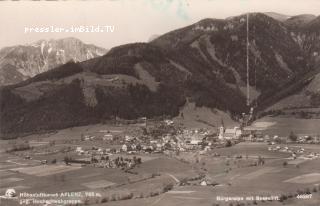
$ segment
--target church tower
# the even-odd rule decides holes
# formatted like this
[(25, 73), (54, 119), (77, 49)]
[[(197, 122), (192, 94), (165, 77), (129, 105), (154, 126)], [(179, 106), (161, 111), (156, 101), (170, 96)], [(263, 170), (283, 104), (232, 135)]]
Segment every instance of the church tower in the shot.
[(224, 135), (225, 129), (223, 120), (221, 118), (221, 126), (219, 128), (219, 134), (218, 138), (220, 139), (224, 139)]

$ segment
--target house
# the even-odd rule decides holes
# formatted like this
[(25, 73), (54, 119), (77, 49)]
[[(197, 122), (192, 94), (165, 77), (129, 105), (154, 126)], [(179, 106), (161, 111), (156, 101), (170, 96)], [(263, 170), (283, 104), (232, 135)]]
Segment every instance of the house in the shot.
[(113, 135), (111, 134), (106, 134), (103, 136), (103, 140), (106, 141), (112, 141), (113, 139)]
[(134, 140), (135, 138), (131, 136), (127, 135), (125, 135), (125, 141), (128, 142)]
[(207, 182), (204, 180), (200, 182), (200, 185), (203, 186), (207, 186)]
[(174, 122), (171, 120), (167, 119), (163, 121), (166, 123), (164, 124), (169, 125), (173, 125)]
[(320, 143), (320, 136), (314, 136), (313, 139), (314, 143)]
[(205, 179), (200, 182), (201, 187), (202, 186), (214, 186), (218, 184), (210, 179), (206, 179), (208, 178)]
[(127, 152), (128, 148), (126, 144), (125, 144), (121, 147), (122, 151)]
[(76, 152), (80, 154), (84, 154), (85, 152), (82, 147), (77, 147), (76, 150)]
[(163, 149), (163, 145), (159, 143), (156, 144), (156, 149), (157, 151), (161, 151)]
[(191, 146), (192, 145), (197, 145), (201, 143), (201, 141), (199, 140), (194, 140), (196, 139), (190, 141)]
[(47, 160), (41, 160), (40, 163), (43, 164), (47, 164)]
[(253, 139), (253, 135), (251, 134), (244, 136), (243, 139), (245, 141), (252, 141)]
[(271, 139), (269, 135), (264, 135), (264, 141), (269, 142)]

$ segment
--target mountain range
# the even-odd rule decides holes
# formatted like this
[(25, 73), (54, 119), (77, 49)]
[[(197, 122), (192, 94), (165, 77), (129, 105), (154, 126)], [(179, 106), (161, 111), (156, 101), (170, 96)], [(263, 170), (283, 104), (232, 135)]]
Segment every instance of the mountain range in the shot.
[(86, 44), (75, 38), (69, 38), (54, 40), (40, 40), (28, 45), (21, 45), (6, 47), (0, 50), (0, 85), (7, 85), (17, 83), (49, 70), (58, 66), (66, 63), (71, 60), (79, 62), (103, 55), (107, 52), (107, 50), (90, 44)]
[[(228, 116), (230, 120), (238, 121), (243, 112), (249, 112), (249, 107), (254, 106), (257, 113), (263, 113), (283, 108), (292, 107), (286, 103), (300, 94), (310, 102), (299, 104), (300, 108), (309, 107), (316, 108), (320, 106), (319, 76), (320, 50), (320, 16), (302, 15), (278, 19), (280, 15), (270, 15), (270, 13), (249, 13), (249, 58), (250, 68), (249, 77), (251, 106), (246, 106), (246, 86), (247, 76), (246, 69), (247, 21), (246, 14), (225, 19), (204, 19), (192, 25), (172, 31), (160, 36), (148, 43), (135, 43), (123, 45), (113, 48), (105, 55), (80, 62), (69, 62), (19, 83), (1, 88), (1, 138), (11, 138), (18, 135), (88, 124), (99, 123), (117, 118), (134, 119), (141, 117), (153, 118), (158, 117), (175, 117), (184, 118), (184, 111), (190, 110), (190, 104), (219, 116)], [(209, 122), (214, 126), (218, 126), (220, 119), (216, 122)]]

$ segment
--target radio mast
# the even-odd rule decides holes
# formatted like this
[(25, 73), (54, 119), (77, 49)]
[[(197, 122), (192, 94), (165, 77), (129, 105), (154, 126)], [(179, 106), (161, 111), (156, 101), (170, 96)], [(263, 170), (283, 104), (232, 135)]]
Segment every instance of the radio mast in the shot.
[(250, 104), (250, 88), (249, 77), (250, 79), (249, 70), (249, 13), (247, 13), (247, 37), (246, 52), (247, 58), (246, 58), (247, 74), (247, 103), (246, 101), (248, 107)]

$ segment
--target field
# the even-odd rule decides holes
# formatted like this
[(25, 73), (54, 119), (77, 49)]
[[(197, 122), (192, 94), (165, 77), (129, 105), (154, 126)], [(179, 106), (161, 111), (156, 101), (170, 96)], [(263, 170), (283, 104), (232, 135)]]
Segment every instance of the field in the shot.
[(90, 189), (104, 188), (107, 187), (114, 185), (115, 183), (104, 180), (96, 180), (98, 181), (94, 181), (83, 183), (81, 184), (89, 188)]
[[(221, 185), (215, 187), (193, 186), (176, 187), (170, 192), (163, 194), (158, 197), (116, 202), (111, 202), (105, 205), (120, 206), (156, 205), (161, 206), (161, 205), (172, 206), (180, 205), (189, 206), (195, 205), (204, 206), (208, 206), (217, 204), (220, 205), (235, 205), (238, 201), (217, 201), (217, 196), (232, 197), (242, 197), (244, 198), (253, 196), (268, 197), (273, 197), (271, 196), (279, 197), (283, 194), (295, 194), (296, 191), (300, 189), (310, 188), (311, 189), (315, 186), (313, 181), (311, 185), (310, 182), (299, 183), (282, 181), (290, 177), (305, 173), (308, 175), (311, 172), (305, 171), (299, 171), (294, 168), (283, 168), (277, 169), (270, 167), (253, 170), (256, 168), (239, 170), (236, 172), (231, 172), (217, 179), (217, 181), (221, 181)], [(296, 198), (293, 198), (287, 201), (286, 205), (318, 205), (320, 197), (318, 193), (312, 193), (312, 199), (300, 200)], [(281, 202), (274, 200), (272, 201), (257, 201), (257, 205), (284, 205)], [(239, 201), (242, 203), (254, 205), (252, 201)], [(309, 164), (316, 164), (315, 162), (311, 162), (305, 166), (310, 166)]]
[[(222, 205), (236, 205), (237, 201), (218, 201), (217, 196), (232, 197), (247, 197), (256, 196), (268, 198), (273, 197), (281, 198), (281, 195), (293, 195), (299, 191), (303, 191), (308, 188), (311, 192), (314, 188), (318, 188), (319, 181), (320, 159), (308, 160), (299, 163), (299, 167), (292, 165), (283, 166), (282, 162), (290, 160), (287, 154), (279, 152), (273, 152), (267, 151), (267, 145), (262, 143), (255, 143), (251, 145), (247, 143), (245, 144), (240, 144), (230, 148), (226, 148), (216, 149), (215, 152), (220, 152), (225, 155), (219, 157), (201, 156), (199, 164), (192, 164), (199, 167), (197, 168), (207, 173), (207, 178), (219, 185), (213, 186), (202, 186), (196, 185), (176, 186), (169, 192), (156, 197), (110, 202), (104, 205), (119, 206), (157, 205), (174, 206), (179, 205), (190, 206), (197, 205), (201, 206)], [(320, 199), (319, 192), (313, 193), (311, 198), (302, 200), (294, 197), (285, 201), (285, 204), (294, 205), (318, 205)], [(256, 161), (257, 156), (267, 157), (264, 165), (256, 166), (247, 166), (252, 162)], [(257, 205), (284, 205), (276, 199), (272, 201), (257, 201)], [(237, 154), (245, 154), (245, 147), (249, 148), (247, 151), (249, 157), (238, 160), (232, 157)], [(237, 202), (254, 205), (254, 200)], [(180, 154), (180, 157), (187, 159), (187, 154)], [(315, 145), (310, 145), (311, 151), (315, 151)], [(226, 168), (231, 168), (231, 170), (225, 171)], [(229, 161), (229, 165), (225, 164)], [(191, 156), (188, 161), (191, 161)], [(320, 149), (318, 146), (318, 153)]]
[(38, 177), (51, 175), (60, 173), (64, 173), (64, 172), (76, 170), (82, 168), (79, 166), (69, 166), (65, 165), (61, 164), (63, 165), (41, 165), (32, 167), (28, 167), (11, 169), (11, 171), (25, 174), (38, 176)]
[(306, 184), (309, 183), (316, 183), (320, 182), (320, 173), (311, 173), (309, 174), (301, 175), (290, 179), (285, 181), (285, 182), (294, 183)]
[[(320, 159), (292, 159), (290, 153), (278, 151), (269, 151), (267, 143), (242, 142), (231, 147), (216, 148), (201, 155), (199, 151), (189, 151), (168, 155), (159, 153), (151, 154), (140, 153), (134, 155), (142, 160), (141, 164), (128, 171), (118, 168), (101, 168), (73, 163), (69, 165), (64, 164), (63, 160), (66, 155), (75, 159), (90, 159), (91, 156), (80, 155), (75, 152), (65, 149), (78, 147), (89, 148), (97, 146), (104, 148), (112, 147), (119, 148), (120, 144), (111, 146), (102, 140), (86, 141), (80, 141), (82, 134), (88, 134), (99, 137), (107, 130), (114, 134), (129, 134), (137, 131), (137, 126), (117, 126), (95, 125), (91, 126), (64, 129), (53, 133), (40, 135), (33, 135), (26, 137), (34, 146), (33, 150), (19, 151), (6, 154), (5, 149), (11, 145), (10, 141), (0, 141), (2, 151), (0, 158), (0, 194), (4, 194), (7, 188), (14, 188), (18, 193), (23, 192), (35, 193), (40, 191), (45, 193), (68, 192), (79, 192), (83, 195), (79, 198), (88, 205), (135, 206), (180, 206), (198, 206), (227, 205), (236, 205), (237, 201), (230, 201), (218, 200), (217, 197), (237, 197), (248, 198), (252, 196), (269, 197), (293, 196), (299, 192), (304, 194), (308, 191), (319, 190), (320, 176)], [(315, 206), (319, 197), (319, 192), (312, 192), (312, 198), (303, 200), (292, 197), (281, 203), (277, 200), (269, 201), (257, 201), (257, 205), (277, 206), (282, 204)], [(279, 131), (284, 124), (281, 119), (265, 119), (253, 125), (259, 127), (265, 127), (265, 131)], [(303, 146), (306, 152), (320, 153), (320, 145), (312, 145), (290, 144), (289, 148), (299, 148)], [(112, 154), (112, 158), (132, 158), (133, 154), (123, 153)], [(2, 200), (6, 206), (20, 205), (15, 200)], [(93, 197), (82, 196), (89, 192), (94, 192), (100, 195)], [(253, 200), (245, 200), (240, 203), (255, 205)], [(49, 164), (41, 164), (41, 160), (47, 160)], [(292, 122), (288, 125), (299, 124), (296, 122)], [(57, 163), (52, 163), (52, 160), (57, 160)], [(206, 186), (200, 185), (204, 181)], [(75, 197), (64, 197), (71, 199)], [(50, 143), (55, 140), (55, 144)], [(284, 147), (288, 145), (278, 145)]]
[(289, 117), (265, 117), (263, 118), (258, 120), (252, 125), (256, 125), (258, 129), (260, 125), (261, 127), (261, 122), (265, 123), (269, 123), (269, 125), (265, 126), (263, 132), (263, 133), (271, 135), (273, 135), (288, 136), (292, 130), (295, 134), (308, 135), (315, 135), (320, 134), (320, 119), (301, 119)]

